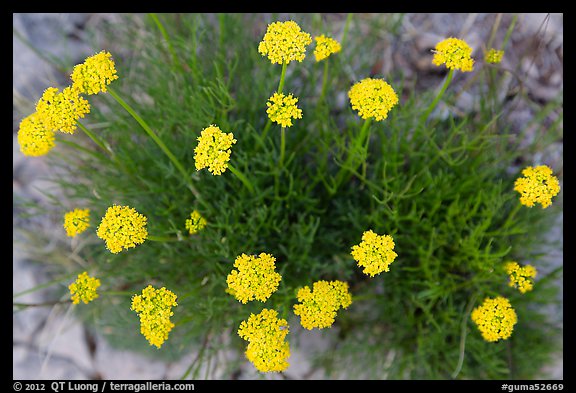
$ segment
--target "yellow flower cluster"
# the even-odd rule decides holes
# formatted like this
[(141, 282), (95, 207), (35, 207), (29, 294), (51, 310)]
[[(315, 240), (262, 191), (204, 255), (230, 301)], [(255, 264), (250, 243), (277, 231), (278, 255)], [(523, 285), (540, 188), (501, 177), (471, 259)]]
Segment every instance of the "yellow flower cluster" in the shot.
[(306, 48), (311, 42), (311, 35), (301, 30), (300, 26), (295, 21), (287, 21), (285, 22), (274, 22), (268, 25), (267, 30), (263, 38), (258, 47), (258, 52), (262, 55), (268, 57), (272, 64), (287, 64), (295, 60), (301, 62), (305, 57)]
[(242, 321), (238, 330), (238, 335), (245, 340), (249, 342), (245, 353), (248, 360), (261, 372), (281, 372), (285, 370), (290, 366), (287, 360), (290, 355), (289, 343), (285, 339), (289, 331), (287, 321), (277, 317), (278, 313), (274, 310), (270, 309), (264, 309), (258, 314), (251, 314), (247, 321)]
[(118, 253), (124, 249), (128, 249), (143, 243), (149, 235), (146, 228), (147, 218), (138, 212), (133, 207), (114, 205), (108, 208), (97, 229), (97, 236), (105, 241), (107, 249), (113, 253)]
[(514, 326), (517, 321), (517, 316), (508, 299), (501, 297), (497, 297), (493, 299), (488, 297), (484, 301), (482, 305), (474, 309), (471, 314), (471, 319), (477, 326), (485, 340), (489, 342), (495, 342), (501, 339), (506, 339), (510, 337), (513, 331)]
[(553, 197), (559, 193), (560, 189), (559, 181), (553, 174), (552, 169), (545, 165), (535, 167), (529, 166), (522, 171), (523, 177), (516, 179), (513, 189), (521, 194), (520, 203), (528, 207), (533, 207), (536, 203), (540, 203), (543, 209), (551, 205)]
[(504, 50), (497, 50), (493, 48), (492, 48), (486, 52), (485, 56), (485, 60), (487, 63), (494, 64), (499, 64), (502, 60), (504, 54)]
[(393, 89), (388, 83), (381, 79), (365, 78), (351, 87), (348, 93), (349, 98), (351, 103), (352, 109), (357, 110), (362, 119), (374, 118), (377, 122), (387, 118), (389, 112), (399, 101), (398, 97)]
[(83, 272), (77, 276), (77, 279), (72, 283), (68, 287), (71, 295), (71, 299), (73, 304), (77, 304), (81, 301), (86, 304), (95, 299), (99, 296), (96, 291), (101, 284), (100, 280), (96, 278), (90, 277), (87, 272)]
[(517, 262), (512, 261), (505, 263), (505, 268), (506, 272), (509, 276), (509, 286), (517, 288), (521, 293), (524, 293), (533, 290), (534, 279), (537, 275), (537, 271), (535, 267), (531, 265), (528, 265), (521, 267)]
[(227, 276), (228, 292), (233, 295), (236, 299), (245, 304), (255, 299), (264, 302), (277, 290), (279, 283), (281, 279), (281, 275), (275, 271), (275, 259), (271, 254), (261, 253), (258, 256), (242, 254), (235, 259), (234, 267), (239, 270), (234, 270)]
[(90, 225), (90, 209), (73, 209), (75, 210), (65, 213), (64, 218), (64, 227), (68, 236), (73, 237), (85, 231)]
[(281, 93), (274, 93), (269, 99), (267, 103), (268, 108), (267, 113), (270, 120), (279, 124), (283, 127), (288, 127), (292, 126), (292, 119), (302, 119), (302, 110), (297, 107), (298, 98), (292, 96), (292, 94), (285, 95)]
[(73, 89), (80, 93), (91, 95), (107, 91), (106, 86), (119, 77), (116, 74), (115, 64), (109, 52), (103, 51), (90, 57), (86, 58), (84, 62), (75, 66), (71, 75)]
[(432, 63), (438, 66), (445, 64), (448, 69), (453, 69), (460, 70), (463, 72), (469, 72), (473, 70), (474, 61), (471, 57), (472, 49), (464, 40), (451, 37), (437, 43), (434, 52)]
[(195, 234), (201, 230), (205, 227), (207, 223), (206, 221), (200, 214), (197, 210), (194, 210), (190, 215), (190, 219), (186, 219), (185, 226), (187, 230), (188, 230), (190, 234)]
[(232, 133), (225, 133), (217, 126), (211, 125), (201, 130), (201, 135), (197, 138), (198, 144), (194, 151), (195, 166), (197, 171), (206, 167), (214, 175), (221, 175), (228, 167), (228, 163), (231, 153), (230, 147), (236, 142)]
[(332, 38), (324, 35), (321, 35), (316, 37), (315, 36), (316, 46), (314, 50), (314, 55), (317, 63), (318, 62), (325, 59), (331, 55), (340, 51), (341, 51), (341, 46), (339, 42)]
[(167, 340), (169, 333), (175, 325), (169, 319), (174, 314), (171, 308), (177, 306), (177, 296), (172, 292), (164, 287), (157, 289), (149, 285), (142, 290), (142, 294), (133, 296), (131, 305), (131, 309), (139, 314), (141, 329), (141, 334), (147, 339), (150, 344), (160, 348), (163, 343)]
[(77, 91), (68, 86), (59, 93), (59, 89), (52, 87), (46, 89), (36, 105), (36, 112), (43, 125), (49, 130), (73, 134), (77, 127), (76, 122), (90, 112), (90, 106), (87, 100), (80, 96)]
[(373, 276), (384, 271), (389, 272), (389, 266), (397, 256), (397, 253), (393, 251), (395, 245), (393, 239), (390, 235), (379, 235), (371, 230), (363, 232), (361, 244), (353, 246), (351, 254), (360, 267), (364, 267), (363, 273)]
[(335, 320), (337, 312), (340, 308), (346, 309), (352, 302), (352, 298), (348, 291), (348, 283), (340, 281), (326, 281), (322, 280), (313, 283), (313, 288), (312, 292), (308, 286), (299, 289), (297, 295), (298, 300), (301, 304), (294, 305), (294, 314), (300, 316), (301, 320), (301, 325), (308, 330), (315, 328), (321, 329), (331, 327)]
[(36, 113), (33, 113), (23, 119), (20, 123), (17, 135), (17, 140), (19, 144), (20, 150), (24, 155), (36, 157), (47, 154), (55, 145), (55, 138), (54, 131), (47, 129), (43, 124)]

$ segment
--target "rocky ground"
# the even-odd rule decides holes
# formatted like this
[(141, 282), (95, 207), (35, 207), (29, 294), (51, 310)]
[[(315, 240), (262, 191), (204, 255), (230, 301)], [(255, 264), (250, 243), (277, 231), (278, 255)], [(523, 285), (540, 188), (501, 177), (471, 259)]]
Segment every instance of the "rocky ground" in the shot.
[[(69, 305), (42, 306), (50, 297), (51, 291), (47, 288), (16, 297), (13, 302), (39, 305), (21, 310), (14, 306), (13, 321), (13, 379), (179, 379), (193, 359), (194, 353), (176, 362), (151, 361), (128, 351), (114, 349), (101, 337), (89, 331), (71, 315)], [(32, 104), (46, 87), (63, 82), (61, 74), (37, 54), (45, 52), (77, 62), (94, 53), (90, 42), (99, 37), (88, 36), (86, 32), (102, 23), (118, 20), (117, 14), (13, 14), (13, 196), (43, 201), (42, 189), (48, 185), (43, 178), (49, 168), (43, 158), (27, 159), (20, 153), (16, 137), (19, 123), (25, 113), (30, 113)], [(563, 14), (521, 14), (509, 55), (521, 58), (522, 86), (534, 102), (545, 103), (555, 99), (563, 90)], [(391, 62), (375, 63), (375, 72), (386, 72), (387, 67), (402, 65), (409, 74), (429, 70), (429, 65), (419, 61), (416, 53), (429, 50), (437, 42), (448, 35), (464, 36), (470, 44), (484, 42), (486, 37), (476, 32), (474, 28), (477, 24), (492, 24), (497, 16), (493, 14), (406, 14), (402, 21), (401, 29), (403, 39), (398, 43)], [(13, 259), (13, 293), (15, 294), (49, 281), (50, 273), (47, 268), (27, 262), (27, 251), (21, 244), (16, 229), (33, 221), (39, 230), (49, 232), (57, 223), (45, 218), (26, 217), (14, 204), (13, 215), (14, 238)], [(294, 366), (286, 373), (289, 378), (322, 378), (322, 374), (311, 368), (307, 353), (294, 350), (290, 361)], [(563, 168), (563, 141), (559, 140), (546, 151), (538, 152), (540, 160), (556, 168)], [(520, 129), (528, 124), (533, 109), (527, 105), (510, 114), (510, 119)], [(544, 378), (563, 379), (563, 353), (558, 353), (558, 360), (544, 369)], [(549, 253), (552, 265), (561, 265), (563, 261), (563, 242), (560, 247)], [(300, 349), (329, 345), (322, 336), (307, 335), (313, 339)], [(556, 239), (563, 239), (563, 217), (559, 217), (559, 224), (550, 236)], [(252, 368), (246, 367), (236, 377), (243, 379), (257, 378)], [(472, 110), (472, 102), (463, 98), (460, 102), (462, 112)], [(429, 79), (421, 78), (422, 85), (436, 83), (439, 77), (432, 72)], [(383, 39), (382, 53), (385, 58), (392, 47)], [(501, 22), (504, 27), (510, 23), (511, 15), (503, 14)], [(525, 130), (528, 139), (538, 137), (537, 130)], [(22, 43), (20, 37), (31, 43), (39, 52)], [(216, 372), (217, 378), (230, 378)], [(334, 15), (334, 19), (343, 20), (342, 15)]]

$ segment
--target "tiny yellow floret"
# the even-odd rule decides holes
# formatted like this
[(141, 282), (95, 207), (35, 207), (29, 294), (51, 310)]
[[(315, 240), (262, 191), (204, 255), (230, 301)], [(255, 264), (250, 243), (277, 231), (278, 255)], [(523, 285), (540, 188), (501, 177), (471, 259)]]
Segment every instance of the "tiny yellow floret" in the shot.
[(77, 279), (72, 283), (68, 287), (71, 295), (71, 299), (73, 304), (77, 304), (81, 301), (86, 304), (95, 299), (98, 298), (97, 289), (101, 284), (100, 280), (96, 278), (90, 277), (87, 272), (83, 272), (77, 276)]
[(495, 342), (501, 339), (505, 340), (511, 336), (514, 326), (517, 322), (517, 316), (508, 299), (501, 297), (491, 298), (487, 297), (484, 301), (482, 305), (474, 309), (471, 314), (472, 321), (476, 324), (484, 339), (489, 342)]
[(75, 90), (68, 86), (60, 92), (57, 88), (51, 87), (46, 89), (36, 105), (36, 109), (37, 117), (42, 123), (45, 128), (52, 131), (59, 131), (65, 133), (73, 134), (77, 128), (77, 121), (90, 112), (90, 103), (85, 99)]
[(55, 138), (54, 131), (47, 129), (39, 118), (36, 113), (34, 113), (21, 120), (17, 136), (17, 140), (19, 144), (20, 150), (26, 156), (38, 157), (47, 154), (55, 145)]
[(232, 133), (225, 133), (217, 126), (211, 125), (201, 130), (201, 135), (197, 138), (198, 144), (194, 151), (195, 166), (197, 171), (207, 167), (210, 172), (214, 175), (221, 175), (228, 167), (228, 161), (230, 160), (231, 150), (231, 145), (237, 142)]
[(514, 190), (520, 193), (520, 203), (528, 207), (533, 207), (536, 203), (540, 203), (542, 208), (546, 208), (551, 205), (553, 197), (559, 193), (560, 187), (558, 178), (553, 175), (552, 169), (545, 165), (535, 167), (529, 166), (522, 171), (523, 177), (516, 179), (514, 186)]
[(521, 267), (517, 262), (511, 261), (505, 264), (505, 268), (506, 272), (509, 276), (509, 286), (512, 287), (517, 288), (521, 293), (525, 293), (532, 290), (534, 283), (534, 279), (537, 274), (537, 270), (534, 266), (530, 265), (526, 265)]
[(399, 102), (398, 96), (390, 85), (382, 79), (366, 78), (350, 87), (348, 94), (352, 108), (358, 112), (360, 117), (364, 119), (373, 118), (377, 121), (386, 119), (390, 110)]
[(499, 64), (502, 60), (504, 55), (504, 51), (502, 50), (497, 50), (493, 48), (491, 48), (486, 52), (485, 56), (485, 60), (487, 63), (494, 64)]
[(434, 53), (432, 63), (438, 66), (445, 64), (446, 68), (451, 69), (459, 70), (463, 72), (469, 72), (473, 70), (474, 61), (471, 56), (472, 48), (463, 40), (452, 37), (450, 37), (438, 43), (433, 51)]
[(371, 230), (363, 232), (361, 244), (353, 246), (351, 254), (358, 264), (358, 266), (363, 267), (363, 272), (371, 277), (384, 271), (389, 272), (389, 266), (397, 256), (397, 253), (393, 251), (395, 244), (391, 235), (379, 235)]
[(293, 124), (292, 119), (302, 119), (302, 110), (297, 107), (298, 98), (294, 97), (291, 93), (287, 95), (275, 93), (269, 99), (267, 103), (268, 108), (267, 113), (270, 120), (279, 124), (283, 127), (291, 127)]
[(289, 366), (287, 360), (290, 355), (289, 343), (285, 340), (289, 330), (287, 321), (277, 317), (278, 313), (274, 310), (270, 309), (264, 309), (258, 314), (251, 314), (248, 320), (241, 322), (238, 331), (238, 335), (249, 343), (245, 352), (247, 359), (261, 372), (281, 372), (286, 370)]
[(346, 309), (352, 302), (352, 298), (348, 291), (348, 283), (340, 281), (329, 281), (322, 280), (313, 283), (313, 290), (306, 286), (298, 290), (297, 297), (300, 304), (294, 305), (294, 314), (301, 317), (301, 325), (308, 330), (315, 328), (321, 329), (331, 327), (334, 323), (337, 312), (340, 308)]
[(186, 219), (185, 224), (186, 229), (188, 230), (190, 234), (195, 234), (197, 233), (205, 227), (207, 223), (205, 219), (200, 214), (197, 210), (195, 210), (190, 214), (190, 218)]
[(64, 218), (64, 227), (68, 237), (74, 237), (83, 232), (90, 227), (90, 209), (73, 209), (75, 210), (65, 213)]
[(245, 304), (249, 301), (256, 300), (264, 302), (277, 290), (279, 283), (281, 279), (281, 275), (275, 271), (275, 259), (271, 254), (261, 253), (258, 256), (254, 255), (247, 255), (243, 253), (235, 259), (234, 267), (238, 270), (232, 270), (227, 277), (228, 293), (232, 294), (237, 300)]
[(124, 249), (132, 248), (144, 242), (148, 238), (148, 233), (146, 227), (148, 219), (133, 208), (125, 206), (114, 205), (108, 208), (97, 229), (97, 236), (105, 241), (107, 249), (113, 253), (118, 253)]
[(149, 344), (160, 348), (163, 343), (167, 340), (170, 332), (175, 325), (170, 321), (170, 317), (174, 315), (172, 308), (178, 305), (176, 301), (177, 297), (174, 293), (164, 287), (157, 289), (150, 285), (143, 289), (141, 295), (136, 295), (132, 296), (131, 309), (139, 314), (141, 329), (141, 334), (148, 340)]
[(331, 55), (341, 51), (341, 47), (340, 43), (336, 40), (330, 37), (323, 35), (321, 35), (314, 38), (316, 42), (316, 46), (314, 50), (314, 55), (317, 63), (318, 62), (325, 59)]
[(102, 92), (107, 92), (107, 85), (118, 78), (114, 61), (109, 52), (101, 51), (101, 52), (87, 58), (84, 62), (75, 66), (71, 75), (73, 83), (72, 88), (81, 94), (86, 94), (90, 95)]
[(258, 47), (258, 52), (263, 56), (267, 56), (272, 64), (287, 64), (293, 61), (302, 62), (305, 57), (306, 48), (312, 41), (310, 34), (304, 32), (296, 22), (292, 21), (274, 22), (268, 25), (267, 30), (263, 38)]

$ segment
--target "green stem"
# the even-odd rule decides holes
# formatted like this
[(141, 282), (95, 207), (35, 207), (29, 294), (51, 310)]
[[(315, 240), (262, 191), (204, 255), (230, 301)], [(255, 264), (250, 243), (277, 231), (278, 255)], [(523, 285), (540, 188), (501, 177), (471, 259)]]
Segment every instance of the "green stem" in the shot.
[(324, 71), (323, 76), (321, 93), (320, 97), (318, 101), (318, 105), (322, 104), (323, 102), (326, 90), (327, 83), (328, 67), (328, 59), (324, 59)]
[(263, 140), (264, 140), (271, 126), (272, 122), (269, 118), (268, 118), (267, 122), (262, 133), (261, 138)]
[(168, 46), (168, 49), (171, 55), (173, 64), (176, 66), (182, 67), (181, 66), (180, 62), (179, 62), (174, 49), (168, 35), (166, 30), (156, 14), (157, 13), (151, 13), (149, 14), (157, 26), (161, 33)]
[(518, 18), (518, 14), (514, 14), (510, 25), (503, 40), (501, 47), (501, 50), (505, 50), (505, 48), (513, 31)]
[(346, 39), (349, 27), (353, 14), (354, 13), (348, 13), (345, 23), (342, 36), (341, 41), (340, 43), (342, 47), (344, 47), (344, 43)]
[(77, 120), (76, 122), (80, 129), (95, 143), (101, 148), (111, 154), (114, 155), (114, 154), (110, 147), (105, 145), (102, 141), (93, 134), (90, 130)]
[(189, 188), (198, 201), (207, 207), (210, 207), (201, 197), (199, 193), (190, 180), (190, 177), (184, 167), (163, 142), (141, 117), (133, 110), (131, 106), (124, 101), (114, 90), (108, 87), (108, 91), (113, 98), (139, 123), (144, 130), (162, 150), (168, 157), (180, 172), (181, 173)]
[(369, 118), (365, 120), (365, 121), (358, 135), (352, 143), (352, 146), (345, 162), (340, 168), (336, 176), (334, 187), (330, 191), (331, 195), (335, 194), (338, 189), (344, 180), (345, 171), (349, 170), (350, 165), (355, 153), (358, 149), (362, 147), (363, 142), (366, 138), (369, 133), (369, 127), (373, 118)]
[(282, 68), (281, 75), (279, 85), (277, 91), (278, 94), (281, 94), (284, 86), (286, 73), (288, 63), (284, 63), (282, 64)]
[(451, 376), (454, 380), (460, 372), (463, 365), (465, 348), (466, 334), (466, 329), (468, 318), (475, 303), (478, 295), (474, 294), (470, 300), (464, 314), (461, 325), (461, 329), (460, 348), (459, 360), (455, 370), (454, 371)]
[(245, 175), (229, 163), (228, 162), (228, 167), (233, 174), (246, 186), (250, 192), (250, 193), (254, 193), (254, 189), (252, 184)]
[(285, 153), (285, 143), (286, 145), (285, 138), (285, 126), (281, 127), (281, 145), (280, 154), (279, 167), (282, 168), (283, 166), (284, 159)]
[(370, 130), (369, 128), (367, 132), (366, 141), (364, 146), (364, 150), (365, 156), (366, 158), (362, 164), (362, 177), (365, 178), (366, 178), (367, 165), (367, 158), (368, 150), (370, 139)]
[(440, 90), (420, 120), (421, 125), (424, 125), (432, 111), (433, 111), (442, 97), (453, 77), (454, 73), (454, 69), (450, 69)]

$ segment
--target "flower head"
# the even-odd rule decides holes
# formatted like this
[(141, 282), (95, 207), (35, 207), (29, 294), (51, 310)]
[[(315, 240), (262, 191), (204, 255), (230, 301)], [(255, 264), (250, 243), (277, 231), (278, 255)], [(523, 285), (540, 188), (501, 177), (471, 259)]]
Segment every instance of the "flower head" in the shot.
[(399, 99), (392, 87), (388, 83), (381, 79), (366, 78), (361, 81), (353, 85), (350, 89), (348, 95), (353, 109), (358, 111), (360, 117), (364, 119), (373, 118), (377, 121), (386, 119), (390, 110), (398, 103)]
[(313, 283), (313, 290), (306, 286), (298, 290), (297, 297), (300, 304), (294, 305), (294, 314), (300, 316), (302, 326), (309, 330), (316, 328), (320, 329), (330, 327), (334, 323), (337, 312), (340, 308), (346, 309), (352, 302), (352, 298), (348, 291), (348, 283), (340, 281), (326, 281), (322, 280)]
[(115, 64), (110, 53), (102, 50), (101, 52), (89, 57), (82, 63), (75, 66), (71, 75), (73, 83), (71, 87), (80, 93), (90, 95), (107, 91), (106, 86), (119, 77), (116, 74)]
[(472, 49), (465, 41), (456, 38), (450, 37), (438, 43), (435, 48), (432, 63), (438, 66), (445, 64), (448, 69), (455, 69), (460, 70), (463, 72), (469, 72), (473, 70), (474, 61), (471, 57)]
[(143, 289), (141, 295), (133, 295), (130, 309), (137, 312), (140, 318), (141, 332), (150, 344), (159, 348), (168, 338), (169, 333), (175, 325), (170, 321), (170, 317), (174, 314), (171, 308), (178, 305), (176, 301), (177, 297), (174, 293), (164, 287), (157, 289), (149, 285)]
[(497, 64), (501, 62), (504, 54), (504, 50), (497, 50), (493, 48), (492, 48), (486, 52), (485, 57), (485, 62), (493, 64)]
[(107, 249), (113, 253), (118, 253), (124, 249), (128, 249), (143, 243), (149, 235), (146, 228), (147, 218), (138, 212), (133, 208), (126, 206), (113, 205), (107, 209), (106, 213), (97, 229), (97, 236), (105, 241)]
[(529, 166), (522, 171), (523, 177), (516, 179), (514, 186), (514, 190), (520, 193), (520, 203), (528, 207), (533, 207), (536, 203), (540, 203), (543, 209), (549, 207), (552, 202), (552, 198), (558, 194), (560, 190), (559, 181), (553, 174), (552, 169), (545, 165), (534, 167)]
[(258, 50), (261, 55), (268, 57), (272, 64), (287, 64), (295, 60), (301, 62), (305, 57), (306, 48), (311, 42), (311, 35), (301, 30), (300, 26), (295, 21), (287, 21), (285, 22), (274, 22), (268, 25), (267, 30), (261, 42), (259, 43)]
[(353, 246), (351, 254), (360, 267), (364, 267), (363, 273), (371, 276), (371, 277), (384, 271), (389, 272), (389, 266), (398, 255), (393, 250), (395, 245), (393, 239), (390, 235), (379, 235), (370, 230), (363, 232), (361, 244)]
[(334, 39), (330, 37), (326, 37), (325, 35), (321, 35), (316, 37), (315, 36), (316, 46), (314, 50), (314, 55), (317, 62), (325, 59), (331, 55), (340, 51), (341, 47), (340, 43)]
[(270, 97), (267, 103), (268, 108), (267, 113), (271, 121), (278, 123), (283, 127), (288, 127), (292, 126), (292, 119), (302, 119), (302, 110), (297, 107), (298, 98), (292, 96), (292, 94), (285, 95), (281, 93), (274, 93), (274, 95)]
[(68, 236), (73, 237), (85, 231), (90, 225), (90, 209), (73, 209), (75, 210), (65, 213), (64, 218), (64, 227)]
[(20, 150), (24, 155), (36, 157), (47, 154), (55, 145), (55, 138), (54, 131), (47, 129), (36, 113), (34, 113), (21, 120), (17, 136), (17, 140), (20, 146)]
[(495, 342), (501, 339), (506, 339), (510, 337), (513, 331), (513, 328), (517, 321), (517, 316), (508, 299), (501, 297), (497, 297), (493, 299), (488, 297), (484, 301), (482, 305), (474, 309), (471, 314), (471, 319), (477, 326), (485, 340), (491, 342)]
[(525, 293), (532, 290), (534, 283), (534, 279), (537, 275), (537, 271), (535, 267), (531, 265), (526, 265), (522, 267), (516, 262), (510, 261), (505, 264), (505, 268), (506, 272), (509, 276), (509, 286), (517, 288), (521, 293)]
[(77, 127), (76, 122), (90, 112), (90, 106), (88, 101), (79, 95), (80, 94), (69, 86), (59, 92), (57, 88), (51, 87), (46, 89), (36, 105), (36, 109), (37, 117), (48, 130), (73, 134)]
[(187, 230), (188, 230), (190, 234), (195, 234), (201, 230), (205, 227), (207, 222), (206, 221), (200, 214), (197, 210), (195, 210), (190, 214), (190, 218), (186, 219), (185, 226)]
[(100, 280), (96, 278), (90, 277), (87, 272), (83, 272), (77, 276), (77, 279), (72, 283), (68, 287), (71, 295), (71, 299), (73, 304), (77, 304), (81, 301), (86, 304), (95, 299), (99, 296), (96, 291), (101, 284)]
[(274, 310), (270, 309), (264, 309), (258, 314), (251, 314), (248, 320), (241, 322), (238, 331), (238, 335), (245, 340), (249, 342), (245, 353), (248, 360), (261, 372), (280, 372), (286, 370), (289, 366), (287, 360), (290, 355), (289, 343), (285, 339), (289, 331), (287, 321), (277, 317), (278, 313)]
[(232, 133), (223, 133), (220, 128), (214, 125), (210, 125), (201, 131), (201, 135), (197, 138), (198, 144), (194, 151), (195, 166), (197, 171), (206, 167), (214, 175), (221, 175), (228, 167), (228, 162), (230, 159), (232, 144), (236, 143)]
[(257, 256), (242, 254), (235, 259), (234, 267), (238, 270), (233, 270), (227, 277), (228, 290), (236, 299), (245, 304), (247, 301), (258, 300), (264, 303), (277, 289), (282, 276), (275, 271), (275, 259), (271, 254), (262, 253)]

